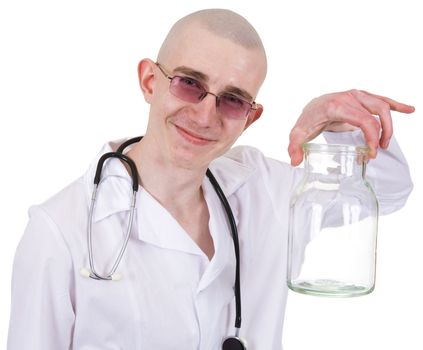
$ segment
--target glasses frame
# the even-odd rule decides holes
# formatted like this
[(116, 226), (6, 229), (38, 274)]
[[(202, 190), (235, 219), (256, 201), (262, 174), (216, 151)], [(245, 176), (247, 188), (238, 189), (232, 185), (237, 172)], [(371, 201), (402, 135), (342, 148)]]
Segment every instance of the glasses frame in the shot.
[[(250, 105), (250, 109), (246, 113), (245, 117), (243, 118), (247, 118), (251, 110), (258, 110), (257, 103), (254, 101), (251, 102), (243, 98), (231, 93), (225, 92), (220, 94), (216, 94), (212, 92), (206, 90), (200, 82), (196, 79), (185, 76), (175, 75), (173, 76), (167, 73), (165, 69), (159, 62), (155, 62), (155, 64), (163, 74), (167, 78), (171, 84), (173, 79), (178, 77), (179, 78), (188, 78), (193, 80), (197, 82), (199, 86), (201, 86), (204, 91), (202, 96), (199, 98), (198, 102), (193, 102), (187, 101), (175, 95), (170, 91), (174, 96), (184, 101), (191, 103), (200, 103), (208, 94), (213, 95), (216, 99), (216, 109), (219, 105), (221, 96), (226, 95), (231, 95), (244, 102)], [(169, 87), (170, 90), (170, 84)]]

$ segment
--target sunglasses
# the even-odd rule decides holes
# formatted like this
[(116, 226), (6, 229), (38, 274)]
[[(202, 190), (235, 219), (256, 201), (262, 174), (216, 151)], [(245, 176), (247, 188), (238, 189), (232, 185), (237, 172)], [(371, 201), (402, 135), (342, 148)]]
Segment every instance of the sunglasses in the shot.
[(206, 90), (199, 81), (187, 76), (171, 76), (165, 72), (164, 68), (156, 61), (157, 66), (164, 75), (170, 82), (169, 91), (176, 97), (184, 101), (196, 104), (200, 102), (209, 94), (215, 96), (216, 100), (216, 109), (218, 113), (228, 118), (235, 119), (242, 119), (246, 118), (251, 110), (257, 110), (256, 102), (249, 102), (233, 94), (227, 92), (217, 95)]

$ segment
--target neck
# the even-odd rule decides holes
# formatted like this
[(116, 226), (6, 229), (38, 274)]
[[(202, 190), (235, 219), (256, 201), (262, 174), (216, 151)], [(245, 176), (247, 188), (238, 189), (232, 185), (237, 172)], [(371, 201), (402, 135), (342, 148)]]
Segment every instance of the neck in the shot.
[(189, 169), (178, 166), (168, 160), (163, 158), (157, 146), (145, 137), (138, 143), (134, 145), (128, 154), (135, 162), (140, 178), (140, 185), (147, 191), (167, 209), (172, 213), (179, 210), (187, 210), (198, 205), (203, 199), (201, 187), (205, 174), (207, 168), (197, 169)]
[(200, 169), (188, 169), (176, 165), (161, 156), (160, 148), (155, 146), (154, 142), (150, 143), (148, 139), (144, 138), (131, 149), (127, 154), (135, 161), (140, 178), (141, 185), (171, 214), (206, 255), (210, 260), (214, 254), (214, 244), (208, 227), (209, 217), (208, 207), (203, 194), (201, 186), (206, 172), (206, 168)]

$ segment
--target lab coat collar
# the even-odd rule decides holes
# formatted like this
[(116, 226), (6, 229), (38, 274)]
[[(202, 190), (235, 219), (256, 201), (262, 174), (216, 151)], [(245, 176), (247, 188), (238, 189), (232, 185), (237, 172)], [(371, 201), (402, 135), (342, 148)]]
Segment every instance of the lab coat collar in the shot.
[[(121, 212), (130, 210), (130, 205), (132, 193), (132, 181), (126, 169), (120, 160), (113, 158), (106, 161), (103, 169), (100, 184), (97, 193), (97, 199), (93, 217), (93, 222), (99, 221), (111, 215)], [(222, 189), (227, 199), (245, 183), (255, 170), (253, 167), (245, 165), (239, 161), (229, 156), (225, 155), (213, 161), (209, 167)], [(125, 139), (106, 143), (100, 152), (90, 166), (84, 177), (87, 190), (87, 195), (90, 202), (93, 189), (93, 182), (99, 158), (106, 152), (116, 151), (119, 146)], [(237, 223), (237, 208), (232, 208)]]
[(242, 186), (248, 180), (255, 170), (251, 165), (244, 164), (237, 160), (230, 157), (231, 150), (230, 152), (218, 158), (212, 162), (209, 166), (211, 171), (215, 177), (227, 198), (228, 198)]
[[(229, 280), (231, 284), (234, 280), (235, 264), (235, 255), (232, 234), (227, 216), (219, 199), (215, 192), (211, 183), (207, 179), (203, 183), (203, 192), (208, 205), (210, 218), (209, 223), (209, 229), (212, 236), (214, 247), (214, 255), (200, 279), (197, 289), (197, 293), (208, 287), (222, 272), (226, 267), (226, 271), (225, 275), (230, 275)], [(237, 211), (232, 207), (233, 216), (237, 219)]]

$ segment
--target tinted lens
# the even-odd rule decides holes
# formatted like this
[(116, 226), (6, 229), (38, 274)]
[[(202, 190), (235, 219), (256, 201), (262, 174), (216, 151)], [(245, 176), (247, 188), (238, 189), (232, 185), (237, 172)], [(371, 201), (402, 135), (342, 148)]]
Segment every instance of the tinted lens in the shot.
[(196, 103), (200, 102), (205, 92), (204, 88), (200, 84), (199, 82), (193, 79), (185, 77), (176, 76), (172, 78), (170, 86), (170, 92), (175, 96), (187, 102)]
[(236, 119), (240, 119), (245, 118), (251, 109), (251, 105), (247, 102), (240, 98), (234, 95), (230, 94), (224, 94), (219, 97), (218, 109), (221, 114), (227, 117)]
[[(208, 93), (197, 80), (187, 77), (176, 76), (172, 78), (170, 85), (170, 92), (175, 96), (187, 102), (194, 103), (199, 103)], [(242, 119), (246, 117), (251, 108), (251, 104), (235, 95), (226, 93), (221, 95), (217, 99), (217, 108), (218, 112), (226, 117), (236, 119)]]

